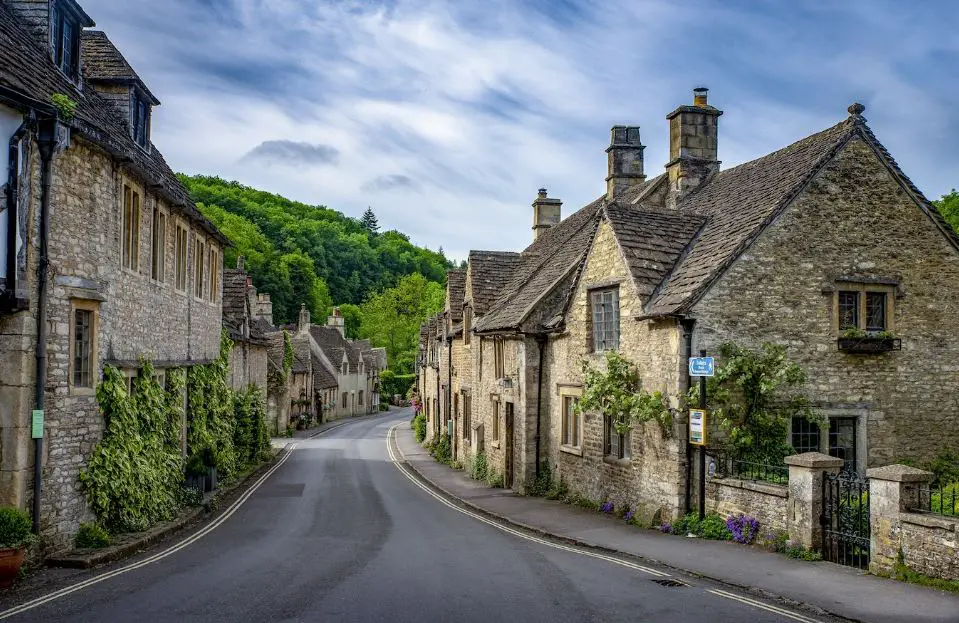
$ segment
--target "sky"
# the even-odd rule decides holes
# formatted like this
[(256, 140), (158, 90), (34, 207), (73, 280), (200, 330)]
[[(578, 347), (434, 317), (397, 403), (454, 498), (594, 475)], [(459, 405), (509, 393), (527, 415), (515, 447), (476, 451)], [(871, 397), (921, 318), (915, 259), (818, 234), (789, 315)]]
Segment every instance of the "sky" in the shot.
[(219, 176), (357, 217), (370, 205), (383, 229), (399, 229), (417, 243), (461, 260), (471, 249), (520, 250), (531, 241), (532, 202), (541, 186), (563, 201), (564, 217), (604, 193), (610, 126), (618, 124), (639, 125), (645, 150), (645, 173), (651, 177), (663, 172), (668, 150), (667, 113), (692, 101), (693, 87), (709, 87), (709, 104), (720, 108), (719, 156), (725, 168), (756, 158), (843, 120), (851, 103), (862, 102), (870, 127), (920, 189), (933, 200), (959, 185), (959, 79), (959, 12), (950, 0), (924, 3), (921, 12), (901, 1), (573, 0), (79, 0), (86, 11), (109, 36), (163, 104), (153, 112), (153, 140), (176, 171)]

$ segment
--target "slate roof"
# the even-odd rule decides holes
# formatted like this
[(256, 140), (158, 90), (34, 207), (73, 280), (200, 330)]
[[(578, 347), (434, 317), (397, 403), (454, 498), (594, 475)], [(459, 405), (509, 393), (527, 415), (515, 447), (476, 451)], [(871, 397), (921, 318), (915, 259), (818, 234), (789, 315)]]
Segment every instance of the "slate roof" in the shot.
[(463, 317), (463, 302), (465, 293), (466, 277), (466, 271), (462, 269), (454, 269), (447, 272), (447, 295), (449, 303), (449, 309), (453, 322), (461, 322)]
[(109, 39), (105, 32), (99, 31), (84, 30), (81, 34), (81, 44), (83, 72), (87, 80), (113, 84), (136, 84), (151, 100), (152, 105), (157, 106), (161, 103), (148, 88), (145, 83), (126, 60), (122, 54)]
[(145, 150), (136, 145), (127, 127), (117, 116), (115, 108), (92, 88), (79, 89), (53, 65), (45, 48), (16, 14), (4, 1), (0, 0), (0, 100), (20, 110), (33, 109), (40, 115), (51, 117), (58, 113), (51, 103), (51, 96), (57, 93), (66, 95), (77, 104), (74, 118), (69, 123), (75, 130), (113, 155), (125, 160), (124, 164), (139, 176), (171, 205), (180, 208), (183, 213), (223, 244), (230, 245), (229, 240), (207, 219), (197, 209), (188, 192), (179, 181), (156, 147)]
[(341, 335), (338, 329), (331, 327), (314, 325), (310, 327), (310, 333), (314, 340), (323, 351), (334, 367), (339, 368), (345, 354), (347, 359), (349, 372), (354, 373), (358, 372), (358, 365), (361, 359), (360, 349), (358, 349)]
[(497, 251), (471, 251), (469, 255), (469, 262), (471, 274), (472, 302), (474, 316), (478, 317), (484, 315), (502, 292), (503, 288), (510, 282), (514, 271), (522, 261), (520, 253)]
[[(252, 344), (267, 345), (266, 334), (277, 330), (265, 320), (261, 318), (253, 318), (248, 303), (250, 285), (247, 273), (239, 269), (223, 269), (223, 276), (222, 315), (223, 325), (227, 328), (230, 338), (235, 341), (244, 341)], [(249, 326), (249, 336), (243, 336), (242, 329), (245, 322)]]
[(329, 389), (338, 387), (338, 383), (335, 376), (323, 363), (316, 355), (312, 355), (312, 368), (313, 372), (314, 388), (321, 389)]

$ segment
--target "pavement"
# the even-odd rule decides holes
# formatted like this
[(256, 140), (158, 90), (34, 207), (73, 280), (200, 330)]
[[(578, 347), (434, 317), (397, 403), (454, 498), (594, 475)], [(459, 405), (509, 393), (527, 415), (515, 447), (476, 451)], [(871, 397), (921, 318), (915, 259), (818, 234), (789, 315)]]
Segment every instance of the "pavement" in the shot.
[(849, 619), (872, 623), (959, 622), (959, 595), (878, 577), (855, 569), (826, 562), (801, 561), (740, 544), (666, 535), (654, 530), (641, 529), (609, 516), (555, 501), (521, 495), (501, 489), (494, 489), (469, 478), (465, 473), (438, 463), (416, 442), (408, 425), (396, 429), (396, 444), (405, 461), (419, 476), (451, 498), (484, 515), (536, 533), (605, 552), (614, 552), (664, 568), (678, 570), (785, 603), (799, 606), (807, 611), (832, 614)]
[[(23, 583), (17, 590), (0, 593), (0, 618), (16, 621), (177, 621), (229, 622), (242, 621), (545, 621), (630, 620), (663, 622), (784, 622), (817, 623), (835, 618), (803, 614), (770, 600), (757, 599), (711, 581), (544, 539), (462, 509), (421, 481), (386, 442), (390, 430), (409, 431), (409, 410), (334, 423), (313, 438), (293, 439), (276, 465), (199, 531), (135, 558), (91, 571), (52, 569)], [(488, 499), (507, 498), (502, 491), (486, 491)]]

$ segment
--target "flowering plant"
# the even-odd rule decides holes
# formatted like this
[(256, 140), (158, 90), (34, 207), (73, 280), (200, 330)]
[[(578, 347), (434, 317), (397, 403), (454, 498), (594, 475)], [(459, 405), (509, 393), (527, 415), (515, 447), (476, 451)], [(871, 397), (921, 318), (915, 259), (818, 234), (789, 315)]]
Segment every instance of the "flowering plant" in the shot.
[(634, 518), (635, 514), (633, 510), (628, 510), (624, 515), (624, 520), (628, 522), (631, 522)]
[(737, 516), (729, 516), (726, 521), (726, 526), (732, 534), (733, 540), (739, 543), (748, 544), (752, 542), (758, 533), (760, 525), (756, 518), (741, 514)]
[(609, 514), (613, 513), (614, 509), (614, 502), (608, 501), (601, 504), (600, 511), (604, 513)]
[(660, 525), (659, 529), (662, 533), (669, 534), (675, 534), (673, 526), (670, 523), (664, 522)]

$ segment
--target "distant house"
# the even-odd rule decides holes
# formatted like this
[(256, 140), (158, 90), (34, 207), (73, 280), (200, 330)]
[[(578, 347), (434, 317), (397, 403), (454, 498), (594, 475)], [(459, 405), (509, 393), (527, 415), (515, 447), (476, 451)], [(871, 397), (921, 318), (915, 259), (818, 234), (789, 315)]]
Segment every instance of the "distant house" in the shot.
[(268, 320), (258, 314), (261, 301), (249, 275), (244, 270), (242, 257), (238, 260), (236, 269), (225, 269), (223, 277), (223, 325), (234, 345), (229, 357), (229, 380), (233, 389), (241, 391), (252, 385), (261, 389), (265, 399), (268, 385), (268, 351), (270, 344), (268, 334), (277, 330)]
[[(167, 370), (208, 363), (218, 357), (221, 330), (222, 260), (227, 238), (202, 216), (151, 140), (152, 111), (159, 101), (104, 33), (87, 30), (95, 23), (74, 0), (0, 0), (0, 168), (4, 192), (0, 198), (0, 439), (0, 504), (26, 508), (40, 489), (38, 522), (47, 552), (68, 548), (81, 522), (93, 520), (77, 477), (105, 429), (94, 392), (105, 365), (115, 366), (132, 379), (144, 358), (151, 360), (161, 381)], [(42, 478), (35, 483), (31, 412), (44, 411)]]

